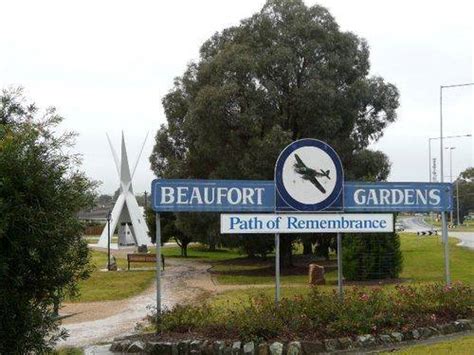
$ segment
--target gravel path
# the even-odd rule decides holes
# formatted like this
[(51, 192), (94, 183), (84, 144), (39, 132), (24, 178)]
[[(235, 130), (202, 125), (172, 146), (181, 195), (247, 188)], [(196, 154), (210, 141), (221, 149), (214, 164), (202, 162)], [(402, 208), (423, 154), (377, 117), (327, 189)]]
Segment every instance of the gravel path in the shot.
[[(61, 342), (57, 346), (81, 346), (111, 341), (116, 337), (134, 333), (135, 325), (143, 320), (149, 312), (148, 306), (154, 306), (156, 302), (156, 283), (141, 294), (125, 300), (71, 304), (65, 306), (61, 311), (74, 315), (63, 320), (63, 325), (68, 330), (70, 335), (66, 340)], [(162, 278), (162, 306), (171, 307), (178, 303), (190, 302), (204, 296), (209, 292), (215, 292), (216, 288), (211, 279), (208, 270), (210, 266), (199, 262), (181, 260), (170, 260)]]

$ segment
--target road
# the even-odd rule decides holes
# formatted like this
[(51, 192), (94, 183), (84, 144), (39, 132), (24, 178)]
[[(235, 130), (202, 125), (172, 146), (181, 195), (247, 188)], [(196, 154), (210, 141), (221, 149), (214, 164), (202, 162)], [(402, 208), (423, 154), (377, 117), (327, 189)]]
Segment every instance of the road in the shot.
[[(415, 216), (411, 217), (401, 217), (400, 222), (404, 227), (406, 232), (410, 232), (414, 233), (424, 231), (428, 231), (432, 229), (437, 229), (440, 235), (440, 228), (434, 228), (430, 225), (424, 221), (424, 217), (420, 216)], [(474, 250), (474, 232), (460, 232), (449, 230), (448, 233), (449, 237), (453, 237), (460, 240), (459, 246), (465, 247)]]

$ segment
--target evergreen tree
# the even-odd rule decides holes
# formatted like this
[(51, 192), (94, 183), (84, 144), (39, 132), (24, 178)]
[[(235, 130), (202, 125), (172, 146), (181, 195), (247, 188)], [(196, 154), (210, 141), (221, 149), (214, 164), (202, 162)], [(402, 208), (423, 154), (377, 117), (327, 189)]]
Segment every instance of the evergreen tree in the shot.
[(393, 278), (397, 278), (402, 270), (402, 256), (400, 248), (400, 238), (398, 234), (394, 233), (376, 233), (372, 234), (343, 234), (343, 273), (346, 280), (363, 280)]
[[(163, 178), (244, 179), (273, 179), (275, 161), (283, 148), (292, 141), (302, 138), (315, 138), (328, 142), (339, 153), (348, 177), (357, 178), (360, 170), (355, 164), (363, 158), (372, 162), (374, 178), (388, 174), (381, 168), (389, 166), (387, 157), (383, 153), (367, 150), (368, 145), (381, 137), (386, 126), (395, 120), (398, 103), (398, 91), (395, 86), (369, 74), (369, 50), (366, 42), (351, 32), (341, 31), (335, 20), (325, 8), (317, 5), (308, 7), (300, 0), (269, 0), (260, 11), (237, 26), (228, 28), (216, 34), (201, 46), (199, 62), (190, 64), (184, 74), (176, 80), (173, 88), (162, 100), (168, 122), (157, 131), (155, 147), (150, 158), (151, 166), (156, 175)], [(215, 242), (218, 219), (197, 221), (189, 216), (178, 216), (182, 232), (188, 222), (197, 227), (193, 231), (210, 230), (212, 234), (206, 237)], [(291, 262), (292, 242), (297, 238), (293, 235), (282, 235), (282, 253), (287, 261)], [(255, 240), (266, 237), (256, 235)]]
[(72, 134), (58, 135), (55, 130), (62, 119), (52, 108), (40, 115), (35, 105), (26, 103), (20, 90), (4, 90), (0, 95), (0, 354), (43, 354), (51, 350), (57, 340), (66, 337), (65, 331), (59, 329), (55, 307), (67, 295), (77, 295), (77, 282), (89, 275), (89, 251), (86, 243), (82, 238), (83, 226), (76, 216), (80, 210), (92, 207), (94, 200), (93, 191), (94, 185), (77, 168), (80, 163), (76, 157), (67, 153), (72, 143)]

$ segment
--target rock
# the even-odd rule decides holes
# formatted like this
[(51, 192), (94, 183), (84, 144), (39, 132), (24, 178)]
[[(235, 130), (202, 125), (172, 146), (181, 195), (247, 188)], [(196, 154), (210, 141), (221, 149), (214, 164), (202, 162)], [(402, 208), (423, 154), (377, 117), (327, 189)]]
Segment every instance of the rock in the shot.
[(213, 348), (214, 350), (214, 355), (222, 355), (224, 354), (225, 344), (223, 341), (215, 341), (214, 344)]
[(287, 355), (300, 355), (302, 354), (302, 350), (301, 343), (298, 341), (292, 341), (294, 342), (290, 342), (288, 345)]
[(117, 271), (118, 269), (118, 268), (115, 256), (112, 255), (110, 261), (110, 268), (109, 265), (106, 265), (105, 267), (106, 269), (109, 268), (109, 271)]
[(239, 341), (237, 341), (232, 344), (232, 349), (231, 354), (234, 355), (240, 355), (241, 353), (241, 342)]
[(462, 327), (462, 330), (468, 330), (473, 329), (473, 322), (472, 320), (464, 319), (460, 319), (456, 321), (456, 322), (460, 324), (460, 327)]
[(437, 327), (431, 326), (427, 328), (430, 329), (432, 333), (432, 335), (439, 335), (440, 333), (439, 329), (435, 328)]
[(127, 352), (130, 353), (139, 353), (144, 351), (145, 349), (145, 345), (143, 342), (139, 341), (135, 341), (128, 347)]
[(338, 341), (339, 345), (339, 349), (345, 350), (354, 348), (353, 347), (353, 341), (348, 337), (342, 337), (344, 338), (339, 338)]
[(392, 338), (393, 338), (395, 342), (402, 342), (403, 340), (403, 335), (401, 333), (397, 332), (393, 332), (390, 334)]
[(379, 336), (380, 342), (383, 344), (388, 344), (392, 343), (392, 337), (391, 339), (390, 335), (383, 334)]
[(243, 349), (243, 354), (248, 355), (254, 355), (255, 353), (255, 347), (254, 342), (251, 341), (244, 344)]
[(419, 328), (418, 330), (420, 333), (421, 338), (425, 338), (424, 339), (428, 338), (432, 336), (432, 330), (430, 328), (426, 327), (421, 327), (423, 328)]
[(412, 331), (404, 331), (406, 332), (402, 332), (403, 338), (403, 340), (407, 341), (408, 340), (413, 340), (413, 335)]
[(279, 342), (275, 342), (270, 345), (269, 350), (271, 355), (283, 355), (283, 344)]
[(122, 349), (122, 344), (118, 341), (114, 341), (111, 345), (109, 349), (110, 352), (120, 352), (124, 349)]
[(269, 355), (269, 347), (267, 343), (259, 343), (257, 349), (257, 354), (260, 355)]
[(376, 345), (376, 341), (374, 337), (372, 335), (368, 334), (364, 335), (362, 335), (357, 337), (357, 342), (360, 346), (365, 348), (370, 347)]
[(188, 340), (186, 341), (180, 341), (177, 345), (177, 347), (179, 355), (188, 355), (190, 350), (190, 343), (192, 343)]
[(419, 333), (418, 329), (414, 329), (411, 333), (412, 333), (413, 339), (418, 340), (421, 336), (420, 331)]
[(118, 346), (120, 346), (122, 350), (120, 351), (124, 352), (127, 351), (128, 347), (130, 346), (132, 342), (130, 340), (126, 339), (121, 341), (120, 341)]
[(198, 340), (195, 340), (190, 343), (190, 354), (201, 354), (201, 346), (202, 342)]
[(316, 354), (321, 353), (326, 351), (325, 347), (322, 342), (318, 341), (311, 342), (309, 341), (302, 341), (301, 343), (302, 349), (304, 354)]
[(338, 340), (336, 339), (325, 339), (324, 342), (326, 350), (326, 351), (331, 352), (333, 352), (337, 350), (339, 346)]
[(441, 324), (443, 325), (439, 325), (438, 328), (440, 330), (441, 334), (445, 335), (449, 334), (454, 333), (455, 329), (454, 325), (450, 324)]
[[(169, 342), (157, 342), (155, 343), (149, 343), (147, 347), (146, 348), (147, 353), (155, 355), (174, 355), (178, 352), (176, 344), (173, 344)], [(148, 348), (152, 347), (150, 350)]]
[(213, 344), (212, 342), (204, 341), (201, 348), (202, 350), (202, 354), (205, 355), (214, 355), (214, 351)]

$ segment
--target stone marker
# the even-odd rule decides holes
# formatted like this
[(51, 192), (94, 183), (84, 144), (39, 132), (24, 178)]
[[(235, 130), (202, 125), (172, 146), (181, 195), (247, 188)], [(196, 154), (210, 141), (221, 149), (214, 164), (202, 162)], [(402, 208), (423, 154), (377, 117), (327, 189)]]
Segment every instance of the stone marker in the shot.
[(309, 283), (312, 285), (321, 285), (325, 284), (325, 280), (324, 276), (325, 272), (324, 267), (313, 263), (309, 265)]

